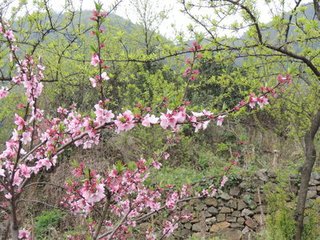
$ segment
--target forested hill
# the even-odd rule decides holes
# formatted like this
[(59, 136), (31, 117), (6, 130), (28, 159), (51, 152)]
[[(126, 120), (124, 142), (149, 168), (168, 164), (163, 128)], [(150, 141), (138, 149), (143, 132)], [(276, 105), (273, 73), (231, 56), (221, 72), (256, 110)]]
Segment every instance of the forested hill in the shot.
[[(217, 239), (316, 240), (320, 234), (320, 179), (318, 162), (320, 119), (320, 9), (316, 1), (301, 0), (267, 0), (263, 2), (269, 6), (269, 23), (260, 22), (258, 11), (260, 1), (250, 0), (237, 1), (233, 0), (172, 0), (181, 7), (183, 13), (192, 23), (185, 34), (176, 32), (176, 40), (166, 39), (159, 31), (159, 25), (165, 18), (165, 11), (151, 11), (148, 4), (157, 0), (115, 0), (114, 2), (133, 5), (140, 18), (135, 23), (113, 14), (106, 16), (103, 5), (95, 2), (95, 11), (80, 11), (72, 7), (77, 0), (68, 0), (65, 9), (57, 13), (52, 7), (56, 0), (15, 0), (20, 4), (17, 13), (5, 20), (0, 4), (0, 142), (0, 233), (2, 239), (123, 239)], [(240, 34), (222, 36), (226, 29)], [(30, 3), (35, 10), (23, 15)], [(234, 23), (220, 24), (231, 17)]]
[[(135, 24), (128, 19), (122, 17), (114, 13), (112, 13), (108, 16), (107, 21), (108, 19), (108, 25), (110, 25), (129, 34), (133, 32), (138, 30), (140, 26), (137, 24)], [(92, 11), (88, 10), (84, 10), (81, 14), (82, 24), (89, 25), (90, 25), (90, 21), (89, 20), (92, 15)]]
[[(284, 13), (283, 12), (284, 16), (276, 16), (269, 22), (262, 25), (266, 26), (261, 29), (262, 37), (264, 41), (269, 42), (276, 45), (281, 46), (287, 45), (287, 47), (292, 48), (294, 51), (299, 52), (303, 51), (304, 46), (299, 45), (299, 32), (304, 31), (305, 30), (298, 27), (300, 25), (306, 27), (303, 23), (305, 22), (305, 19), (312, 20), (307, 27), (309, 29), (313, 29), (317, 28), (316, 18), (316, 14), (313, 6), (309, 4), (309, 5), (302, 6), (300, 11), (292, 15), (288, 13)], [(254, 39), (252, 31), (255, 27), (251, 27), (250, 30), (246, 31), (240, 38), (233, 41), (233, 45), (236, 47), (244, 47), (249, 41)], [(320, 41), (315, 41), (312, 43), (310, 43), (311, 48), (314, 49), (320, 48)], [(247, 58), (239, 58), (235, 60), (237, 65), (241, 66), (246, 59)], [(282, 24), (286, 24), (291, 20), (290, 29), (286, 25), (284, 28)], [(286, 35), (290, 37), (288, 39), (284, 39)], [(287, 30), (288, 34), (284, 34)], [(283, 27), (278, 28), (277, 26), (281, 26)], [(290, 44), (285, 43), (286, 41)]]

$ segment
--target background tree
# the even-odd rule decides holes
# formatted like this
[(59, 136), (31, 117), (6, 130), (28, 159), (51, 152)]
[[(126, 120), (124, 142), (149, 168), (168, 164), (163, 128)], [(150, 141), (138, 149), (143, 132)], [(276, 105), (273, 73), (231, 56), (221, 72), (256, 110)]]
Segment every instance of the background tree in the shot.
[[(318, 11), (318, 6), (317, 2), (302, 4), (302, 1), (264, 1), (264, 9), (268, 9), (268, 14), (272, 16), (272, 20), (268, 25), (262, 22), (258, 4), (254, 1), (235, 1), (231, 0), (217, 1), (200, 1), (196, 5), (191, 1), (182, 0), (185, 13), (194, 20), (194, 24), (202, 29), (211, 49), (223, 48), (224, 51), (232, 52), (232, 59), (241, 59), (241, 67), (248, 67), (250, 77), (255, 76), (264, 82), (267, 76), (273, 75), (280, 71), (287, 72), (294, 75), (295, 82), (291, 96), (285, 96), (281, 108), (291, 113), (285, 121), (290, 122), (298, 128), (300, 133), (304, 132), (305, 159), (301, 172), (301, 181), (296, 212), (297, 227), (296, 232), (296, 239), (301, 239), (302, 235), (305, 204), (310, 177), (316, 158), (316, 148), (314, 144), (316, 134), (319, 128), (319, 115), (318, 103), (320, 74), (319, 65), (319, 43), (320, 39)], [(219, 31), (228, 31), (239, 36), (237, 38), (222, 38)], [(200, 9), (210, 9), (210, 15), (204, 16), (195, 10)], [(237, 20), (230, 23), (230, 18), (237, 15)]]
[[(92, 168), (109, 169), (113, 168), (126, 173), (136, 166), (136, 156), (158, 156), (162, 150), (170, 153), (170, 161), (165, 161), (160, 171), (151, 172), (152, 178), (146, 184), (152, 188), (159, 185), (193, 183), (208, 178), (210, 182), (213, 176), (222, 176), (228, 161), (235, 161), (240, 164), (229, 171), (229, 175), (250, 174), (250, 170), (268, 166), (264, 159), (269, 160), (275, 146), (280, 148), (281, 160), (291, 159), (294, 149), (310, 129), (308, 123), (317, 110), (319, 90), (317, 78), (311, 65), (318, 69), (318, 20), (310, 18), (315, 17), (314, 4), (304, 5), (299, 1), (290, 7), (283, 3), (266, 1), (274, 18), (269, 24), (261, 21), (254, 1), (227, 1), (182, 1), (183, 10), (196, 23), (190, 29), (191, 37), (184, 39), (180, 36), (173, 42), (158, 34), (157, 27), (163, 19), (160, 14), (152, 12), (150, 1), (131, 1), (138, 6), (136, 10), (141, 20), (136, 24), (112, 14), (100, 23), (88, 24), (89, 17), (97, 20), (98, 13), (74, 9), (71, 1), (67, 3), (65, 10), (59, 13), (52, 10), (52, 1), (36, 1), (35, 9), (29, 11), (26, 2), (22, 1), (20, 6), (13, 11), (13, 16), (10, 22), (20, 47), (16, 57), (23, 57), (23, 52), (34, 55), (37, 63), (49, 66), (44, 71), (45, 93), (36, 102), (36, 107), (45, 109), (49, 115), (47, 121), (68, 111), (68, 117), (81, 123), (96, 122), (97, 113), (108, 111), (122, 113), (125, 117), (119, 115), (118, 126), (125, 128), (121, 123), (135, 119), (134, 125), (142, 122), (149, 111), (158, 116), (162, 111), (164, 119), (172, 115), (167, 109), (175, 109), (174, 118), (184, 114), (181, 104), (186, 105), (194, 112), (210, 113), (209, 117), (216, 117), (238, 108), (240, 100), (258, 102), (254, 95), (248, 96), (263, 84), (262, 91), (278, 82), (289, 81), (293, 75), (293, 84), (285, 94), (279, 94), (277, 102), (271, 99), (272, 109), (257, 112), (248, 107), (243, 107), (233, 113), (223, 128), (211, 125), (208, 131), (200, 135), (193, 134), (195, 126), (197, 131), (207, 126), (202, 123), (182, 124), (180, 133), (163, 131), (159, 128), (136, 128), (131, 133), (115, 134), (112, 128), (122, 131), (113, 125), (101, 132), (101, 144), (91, 150), (78, 150), (66, 151), (60, 155), (61, 159), (83, 161), (90, 167), (82, 168), (83, 182), (75, 182), (75, 190), (82, 189), (81, 183), (86, 182)], [(11, 85), (10, 81), (17, 73), (15, 64), (3, 60), (10, 56), (10, 51), (5, 45), (8, 41), (4, 38), (1, 48), (3, 90)], [(9, 109), (7, 104), (1, 104), (1, 117), (4, 125), (2, 139), (10, 139), (13, 115), (16, 111)], [(1, 100), (14, 105), (25, 100), (23, 87), (15, 87), (10, 96)], [(272, 129), (280, 138), (274, 146), (265, 137)], [(55, 184), (45, 171), (38, 178), (31, 180)], [(43, 195), (41, 201), (55, 207), (61, 196), (54, 200)], [(56, 169), (71, 169), (75, 167), (68, 161)], [(317, 127), (316, 121), (308, 138), (312, 143)], [(16, 110), (22, 116), (26, 111), (26, 106), (19, 104)], [(107, 215), (99, 213), (91, 215), (103, 222)], [(91, 183), (102, 180), (93, 173)], [(231, 17), (241, 19), (235, 23), (226, 20)], [(98, 53), (103, 62), (97, 60), (91, 52)], [(90, 67), (91, 62), (98, 61), (98, 68)], [(114, 10), (123, 1), (117, 1), (110, 11)], [(40, 132), (47, 128), (47, 122), (40, 126)], [(91, 109), (101, 99), (110, 98)], [(56, 108), (61, 105), (66, 108), (57, 113)], [(77, 113), (73, 112), (76, 106), (68, 107), (74, 103), (78, 104)], [(61, 131), (65, 130), (63, 124), (55, 127)], [(36, 138), (27, 149), (37, 145)], [(34, 201), (32, 206), (39, 205), (40, 212), (43, 206)], [(205, 16), (206, 11), (197, 11), (206, 8), (211, 13)], [(101, 85), (102, 73), (107, 73), (104, 80)], [(224, 118), (222, 116), (216, 124), (221, 125)], [(84, 141), (86, 148), (94, 143)], [(124, 113), (124, 109), (132, 109), (132, 113)], [(65, 180), (66, 175), (61, 176), (55, 179)], [(29, 109), (24, 118), (30, 118)], [(35, 184), (40, 189), (44, 188), (42, 184)], [(89, 126), (77, 129), (81, 132)], [(100, 232), (97, 224), (94, 232)], [(35, 211), (31, 215), (36, 216), (40, 213)], [(286, 167), (292, 164), (280, 163)], [(294, 141), (294, 146), (286, 149)], [(78, 198), (71, 193), (70, 198)], [(97, 204), (98, 209), (105, 204)], [(276, 79), (279, 73), (285, 74)], [(53, 175), (60, 175), (58, 170)], [(150, 167), (146, 164), (140, 167)], [(227, 37), (220, 34), (227, 33)], [(94, 156), (94, 161), (89, 160)]]

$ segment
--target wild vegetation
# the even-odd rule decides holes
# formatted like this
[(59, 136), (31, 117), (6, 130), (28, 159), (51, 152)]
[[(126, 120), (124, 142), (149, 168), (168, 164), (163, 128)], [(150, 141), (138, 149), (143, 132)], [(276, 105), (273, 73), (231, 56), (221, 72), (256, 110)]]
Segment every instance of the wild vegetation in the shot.
[[(174, 233), (181, 221), (191, 221), (189, 214), (176, 214), (178, 204), (191, 200), (212, 197), (236, 176), (250, 176), (261, 169), (278, 174), (279, 184), (276, 189), (266, 188), (269, 215), (259, 239), (318, 239), (319, 213), (319, 201), (306, 201), (311, 173), (319, 171), (318, 155), (319, 147), (318, 131), (320, 124), (319, 94), (320, 86), (320, 7), (318, 1), (286, 0), (261, 1), (268, 11), (269, 22), (262, 22), (259, 1), (249, 0), (181, 0), (177, 2), (185, 16), (192, 21), (188, 33), (177, 34), (175, 39), (167, 39), (157, 30), (171, 11), (160, 9), (156, 2), (145, 0), (117, 0), (108, 8), (98, 1), (92, 11), (75, 8), (72, 1), (67, 1), (64, 9), (59, 13), (53, 9), (54, 1), (34, 0), (30, 11), (28, 1), (5, 1), (0, 4), (0, 110), (0, 137), (2, 144), (0, 158), (0, 230), (3, 239), (155, 239), (176, 238)], [(116, 9), (128, 3), (137, 16), (137, 22), (133, 23), (116, 15)], [(291, 174), (299, 177), (299, 189), (297, 197), (285, 191), (288, 179)], [(294, 199), (292, 207), (285, 204), (288, 197)]]

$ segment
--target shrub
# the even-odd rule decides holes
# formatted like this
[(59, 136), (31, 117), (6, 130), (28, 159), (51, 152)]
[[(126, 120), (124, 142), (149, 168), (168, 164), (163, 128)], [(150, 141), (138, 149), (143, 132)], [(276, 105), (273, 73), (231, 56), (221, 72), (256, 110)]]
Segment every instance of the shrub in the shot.
[(35, 218), (35, 231), (37, 239), (44, 239), (49, 235), (50, 231), (50, 229), (54, 229), (58, 227), (59, 224), (62, 220), (64, 216), (63, 212), (60, 210), (55, 209), (53, 210), (43, 211), (40, 215)]

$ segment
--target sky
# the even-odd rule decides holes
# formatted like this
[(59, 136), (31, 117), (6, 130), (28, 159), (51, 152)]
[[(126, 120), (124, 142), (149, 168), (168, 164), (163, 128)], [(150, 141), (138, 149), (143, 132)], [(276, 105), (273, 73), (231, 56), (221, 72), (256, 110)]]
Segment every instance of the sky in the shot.
[[(169, 11), (168, 16), (161, 24), (159, 28), (159, 32), (163, 35), (169, 38), (174, 38), (177, 32), (187, 33), (188, 25), (192, 24), (192, 20), (187, 16), (181, 12), (182, 5), (176, 0), (145, 0), (155, 6), (153, 11), (160, 11), (166, 9)], [(135, 23), (138, 18), (138, 14), (134, 10), (130, 4), (130, 1), (136, 1), (134, 0), (123, 0), (117, 8), (114, 13), (122, 17), (130, 20)], [(267, 22), (271, 20), (271, 16), (268, 8), (264, 3), (265, 0), (256, 0), (258, 4), (258, 10), (261, 15), (260, 20), (263, 22)], [(80, 8), (81, 3), (84, 10), (90, 10), (94, 9), (94, 0), (72, 0), (75, 8), (76, 9)], [(67, 0), (52, 0), (48, 2), (51, 3), (52, 8), (58, 11), (64, 9), (65, 1)], [(106, 10), (110, 9), (110, 7), (118, 0), (101, 0), (103, 3)], [(212, 10), (207, 9), (207, 10), (201, 8), (201, 12), (197, 9), (192, 13), (197, 14), (206, 15), (204, 14), (212, 15)], [(225, 23), (230, 23), (234, 21), (237, 16), (231, 16), (225, 20)], [(295, 1), (293, 0), (287, 0), (287, 10), (291, 8)], [(277, 11), (278, 6), (275, 4), (271, 4), (273, 11)], [(220, 30), (222, 35), (229, 34), (229, 32), (224, 30)], [(312, 0), (302, 0), (302, 4), (310, 2)], [(193, 0), (192, 3), (197, 3), (199, 0)], [(5, 1), (7, 0), (0, 0), (0, 3)], [(29, 0), (30, 4), (32, 5), (32, 0)], [(281, 0), (274, 0), (275, 3)], [(243, 33), (239, 33), (240, 36)]]
[[(165, 9), (169, 11), (168, 18), (164, 20), (161, 24), (159, 29), (160, 33), (168, 37), (174, 37), (174, 31), (171, 24), (174, 24), (177, 31), (181, 31), (185, 32), (187, 29), (187, 25), (193, 22), (185, 16), (180, 10), (181, 8), (181, 4), (178, 4), (176, 0), (147, 0), (157, 8), (155, 9), (163, 10)], [(135, 23), (138, 19), (137, 13), (134, 10), (133, 12), (130, 4), (130, 0), (124, 0), (117, 8), (114, 13), (122, 17), (130, 20)], [(81, 1), (83, 9), (90, 10), (94, 9), (94, 0), (74, 0), (75, 7), (80, 7)], [(55, 3), (53, 7), (58, 10), (62, 10), (65, 0), (54, 0)], [(106, 10), (112, 6), (117, 0), (102, 0)]]
[[(181, 5), (176, 2), (179, 0), (145, 0), (155, 6), (154, 9), (156, 11), (160, 11), (165, 9), (169, 11), (168, 17), (161, 24), (159, 30), (161, 34), (171, 38), (173, 38), (175, 35), (172, 25), (173, 23), (178, 31), (182, 31), (186, 32), (187, 28), (187, 25), (191, 23), (191, 20), (189, 19), (180, 11)], [(132, 8), (130, 4), (131, 1), (137, 1), (135, 0), (123, 0), (118, 6), (113, 13), (130, 20), (135, 23), (137, 22), (138, 16), (136, 12)], [(79, 9), (82, 4), (82, 10), (91, 10), (95, 9), (94, 0), (71, 0), (75, 9)], [(49, 4), (52, 8), (58, 12), (65, 8), (65, 4), (67, 0), (48, 0)], [(118, 0), (100, 0), (103, 4), (104, 10), (108, 11), (114, 4)], [(19, 0), (0, 0), (0, 10), (2, 5), (6, 4), (6, 2), (11, 2), (10, 7), (17, 7)], [(24, 0), (28, 2), (28, 11), (32, 11), (35, 8), (33, 4), (33, 0)], [(10, 9), (6, 12), (5, 16), (10, 17)], [(20, 12), (19, 16), (26, 13)]]

